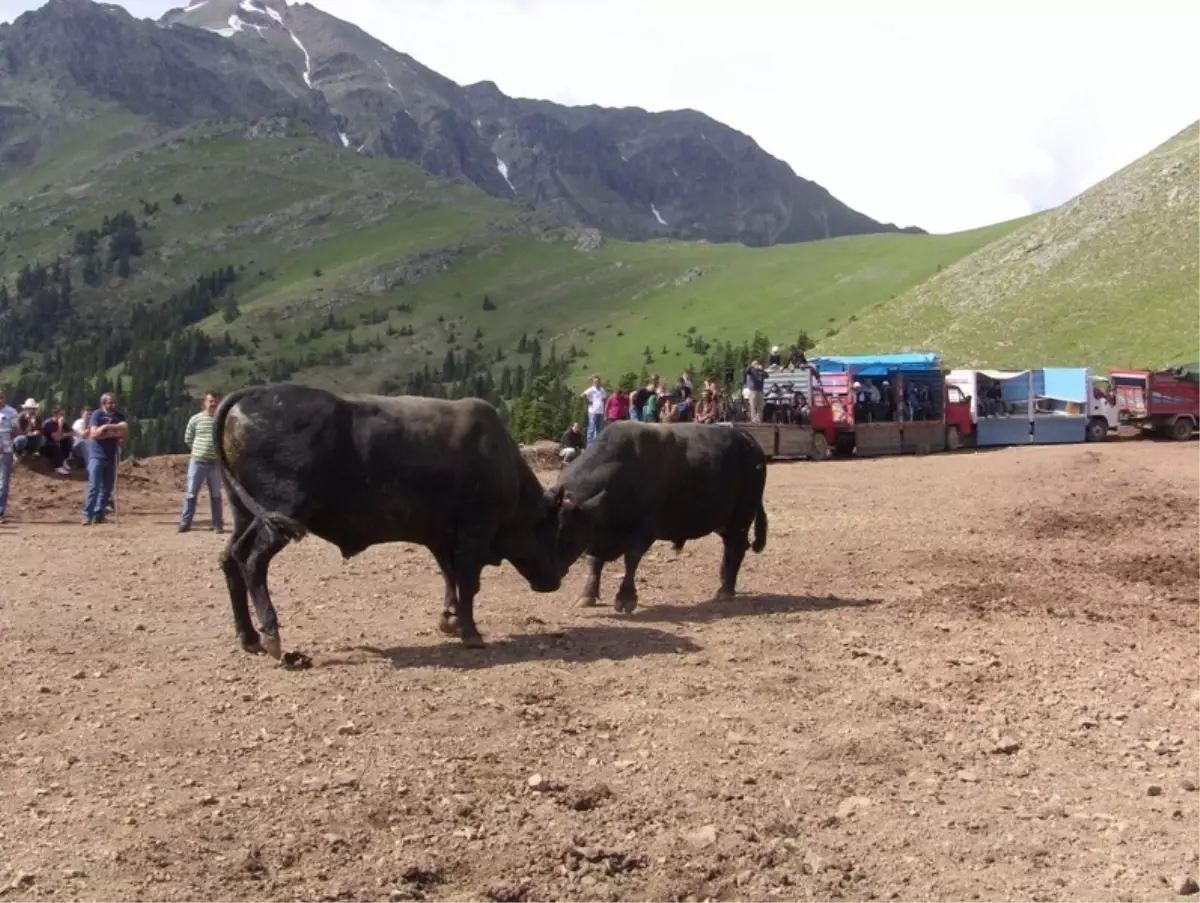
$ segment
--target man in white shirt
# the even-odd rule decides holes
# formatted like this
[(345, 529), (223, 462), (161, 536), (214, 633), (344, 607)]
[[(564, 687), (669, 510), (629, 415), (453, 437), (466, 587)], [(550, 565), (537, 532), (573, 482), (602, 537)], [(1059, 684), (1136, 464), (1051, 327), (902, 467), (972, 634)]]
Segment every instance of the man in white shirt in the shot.
[(591, 447), (604, 425), (604, 419), (608, 392), (603, 388), (601, 375), (597, 374), (592, 376), (592, 385), (581, 394), (588, 401), (587, 422), (587, 446)]
[(4, 523), (14, 456), (13, 440), (19, 429), (19, 413), (7, 403), (5, 390), (0, 387), (0, 524)]

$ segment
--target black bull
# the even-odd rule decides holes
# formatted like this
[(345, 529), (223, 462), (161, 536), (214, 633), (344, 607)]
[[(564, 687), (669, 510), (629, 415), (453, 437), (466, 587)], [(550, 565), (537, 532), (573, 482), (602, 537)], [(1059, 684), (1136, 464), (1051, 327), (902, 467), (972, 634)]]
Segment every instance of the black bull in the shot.
[[(732, 427), (702, 424), (650, 424), (622, 420), (606, 426), (593, 445), (563, 470), (555, 487), (566, 491), (558, 554), (572, 563), (586, 550), (590, 559), (590, 574), (579, 604), (594, 605), (599, 598), (601, 573), (605, 563), (624, 555), (625, 573), (614, 602), (616, 612), (633, 612), (637, 603), (635, 576), (640, 559), (656, 540), (670, 541), (679, 552), (687, 541), (716, 532), (724, 544), (717, 600), (728, 600), (734, 597), (739, 572), (748, 546), (757, 554), (766, 546), (767, 519), (762, 499), (766, 481), (766, 458), (758, 444), (746, 434)], [(751, 524), (755, 531), (753, 547), (748, 540)]]
[[(300, 385), (282, 384), (241, 389), (225, 398), (215, 414), (214, 435), (220, 470), (233, 510), (233, 530), (221, 559), (237, 632), (243, 649), (283, 657), (278, 622), (267, 584), (269, 562), (290, 542), (311, 533), (337, 546), (347, 559), (378, 543), (407, 542), (426, 546), (435, 558), (445, 579), (445, 598), (438, 628), (473, 648), (484, 645), (474, 620), (473, 605), (483, 567), (509, 560), (536, 592), (555, 592), (571, 563), (556, 556), (563, 493), (544, 489), (526, 462), (492, 406), (475, 398), (452, 401), (419, 397), (344, 396)], [(247, 595), (253, 600), (262, 632), (256, 631), (248, 614)]]

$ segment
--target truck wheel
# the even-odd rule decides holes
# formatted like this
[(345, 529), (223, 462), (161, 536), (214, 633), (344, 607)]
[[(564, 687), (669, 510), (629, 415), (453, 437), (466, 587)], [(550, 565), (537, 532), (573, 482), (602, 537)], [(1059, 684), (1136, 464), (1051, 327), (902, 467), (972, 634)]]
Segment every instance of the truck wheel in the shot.
[(1108, 425), (1107, 421), (1099, 417), (1095, 417), (1088, 421), (1085, 436), (1087, 442), (1097, 442), (1102, 441), (1106, 438), (1108, 431)]
[(1186, 441), (1190, 439), (1193, 431), (1193, 425), (1191, 419), (1184, 417), (1180, 417), (1171, 425), (1169, 433), (1170, 437), (1177, 441)]
[(960, 432), (957, 426), (952, 425), (946, 428), (946, 446), (949, 451), (957, 451), (961, 446), (961, 439)]
[(815, 461), (825, 461), (829, 456), (830, 452), (828, 443), (824, 434), (817, 432), (812, 435), (810, 458)]

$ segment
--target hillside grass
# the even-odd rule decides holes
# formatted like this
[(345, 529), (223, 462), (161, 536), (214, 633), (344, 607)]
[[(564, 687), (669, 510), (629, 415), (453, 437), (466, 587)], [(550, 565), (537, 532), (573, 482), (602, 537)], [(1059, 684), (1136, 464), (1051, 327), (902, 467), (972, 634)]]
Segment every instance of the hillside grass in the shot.
[[(109, 278), (98, 290), (75, 284), (80, 303), (112, 310), (148, 297), (163, 298), (203, 273), (232, 264), (239, 272), (233, 289), (241, 315), (229, 324), (217, 313), (200, 326), (244, 341), (260, 363), (346, 345), (347, 331), (331, 331), (306, 339), (331, 314), (354, 325), (349, 338), (361, 344), (373, 336), (385, 341), (385, 350), (351, 355), (348, 364), (301, 368), (292, 378), (347, 389), (369, 389), (427, 363), (439, 369), (447, 349), (474, 347), (489, 359), (520, 363), (513, 353), (522, 332), (540, 338), (545, 356), (553, 342), (560, 357), (572, 345), (587, 355), (576, 364), (577, 371), (601, 370), (615, 380), (623, 372), (640, 369), (647, 345), (654, 353), (652, 368), (668, 372), (700, 359), (683, 345), (689, 327), (706, 340), (748, 338), (757, 330), (786, 345), (803, 329), (817, 340), (1021, 225), (1008, 223), (948, 236), (904, 235), (865, 236), (767, 248), (658, 241), (643, 244), (607, 241), (596, 250), (581, 250), (579, 230), (559, 228), (523, 207), (489, 197), (470, 185), (440, 180), (403, 161), (367, 158), (298, 134), (249, 137), (245, 125), (212, 125), (181, 131), (120, 155), (113, 151), (137, 132), (135, 122), (107, 123), (104, 114), (79, 125), (80, 144), (40, 164), (35, 177), (0, 182), (0, 209), (10, 233), (0, 253), (0, 269), (10, 280), (23, 263), (69, 255), (74, 230), (97, 226), (103, 217), (127, 208), (145, 223), (146, 255), (135, 260), (133, 278)], [(191, 375), (193, 386), (227, 386), (237, 380), (227, 360), (210, 371)], [(412, 337), (386, 336), (387, 324), (412, 327)], [(142, 201), (159, 204), (158, 213), (143, 216)], [(485, 293), (499, 309), (482, 310)]]
[(950, 365), (1007, 368), (1067, 365), (1096, 367), (1156, 367), (1200, 356), (1200, 123), (1194, 123), (1158, 148), (1066, 203), (958, 261), (933, 278), (867, 312), (819, 347), (823, 353), (862, 353), (927, 349), (942, 351)]

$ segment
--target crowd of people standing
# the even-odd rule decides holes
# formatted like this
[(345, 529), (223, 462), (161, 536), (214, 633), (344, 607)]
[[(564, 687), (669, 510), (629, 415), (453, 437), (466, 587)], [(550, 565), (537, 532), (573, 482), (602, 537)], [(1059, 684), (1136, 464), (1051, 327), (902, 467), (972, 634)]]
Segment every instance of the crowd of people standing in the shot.
[[(42, 456), (48, 459), (54, 474), (70, 476), (73, 462), (86, 468), (87, 478), (81, 515), (83, 526), (103, 524), (116, 506), (114, 497), (121, 447), (129, 440), (129, 425), (112, 392), (101, 395), (98, 409), (83, 408), (70, 429), (66, 429), (64, 411), (56, 407), (44, 418), (38, 415), (41, 405), (34, 398), (27, 399), (19, 412), (8, 404), (5, 390), (0, 387), (0, 524), (5, 522), (15, 460), (20, 457)], [(190, 531), (200, 488), (207, 485), (212, 504), (212, 530), (223, 533), (222, 503), (212, 428), (220, 394), (209, 392), (204, 396), (203, 409), (189, 420), (183, 437), (191, 452), (179, 528), (180, 533)]]

